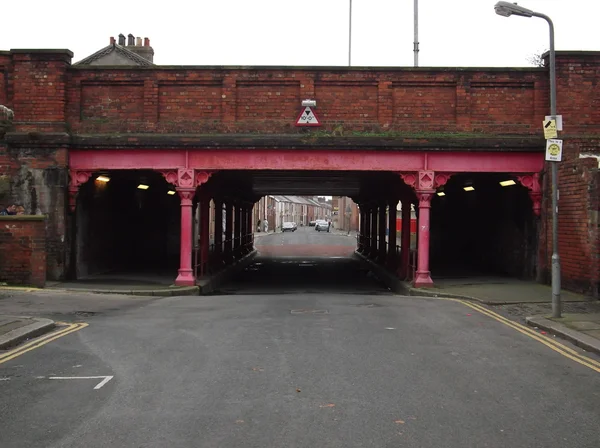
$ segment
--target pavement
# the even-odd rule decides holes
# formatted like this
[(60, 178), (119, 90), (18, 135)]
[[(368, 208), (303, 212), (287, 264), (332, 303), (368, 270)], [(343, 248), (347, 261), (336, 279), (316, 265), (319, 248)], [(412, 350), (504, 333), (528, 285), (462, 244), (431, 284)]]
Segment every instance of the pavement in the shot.
[[(353, 247), (352, 239), (338, 235), (299, 231), (262, 237), (253, 263), (211, 296), (134, 296), (54, 290), (0, 290), (0, 314), (84, 324), (63, 333), (43, 336), (37, 346), (0, 353), (0, 444), (3, 448), (138, 447), (343, 447), (499, 447), (596, 448), (600, 443), (597, 425), (600, 414), (600, 358), (578, 347), (520, 325), (489, 310), (493, 307), (455, 299), (395, 295), (354, 257), (328, 257), (332, 247)], [(285, 256), (267, 256), (264, 252), (285, 245), (289, 250)]]
[(0, 350), (5, 350), (13, 347), (23, 342), (52, 330), (55, 328), (55, 322), (49, 319), (18, 316), (0, 315)]

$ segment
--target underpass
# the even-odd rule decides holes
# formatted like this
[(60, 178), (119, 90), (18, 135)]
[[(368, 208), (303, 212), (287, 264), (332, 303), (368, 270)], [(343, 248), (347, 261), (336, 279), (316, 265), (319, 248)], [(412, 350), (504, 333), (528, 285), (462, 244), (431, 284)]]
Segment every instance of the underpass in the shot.
[(390, 294), (389, 289), (370, 272), (354, 255), (356, 244), (355, 236), (335, 232), (318, 232), (312, 227), (300, 227), (294, 232), (278, 232), (255, 238), (255, 247), (258, 253), (252, 264), (236, 275), (218, 289), (217, 294), (287, 294), (304, 293), (327, 294), (333, 293), (352, 294)]

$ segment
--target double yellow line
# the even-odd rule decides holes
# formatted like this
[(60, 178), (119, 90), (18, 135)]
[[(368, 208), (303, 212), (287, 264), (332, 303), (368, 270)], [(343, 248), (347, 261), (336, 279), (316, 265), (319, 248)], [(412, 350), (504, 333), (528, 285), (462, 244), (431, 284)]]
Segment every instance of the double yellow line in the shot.
[(600, 373), (600, 362), (585, 356), (552, 338), (540, 334), (531, 328), (508, 319), (478, 304), (464, 300), (449, 298), (439, 298), (437, 299), (448, 300), (458, 302), (483, 314), (505, 325), (510, 327), (527, 336), (545, 345), (556, 352), (570, 359), (595, 371)]
[(81, 330), (89, 325), (86, 323), (77, 323), (71, 324), (59, 322), (58, 325), (67, 325), (59, 330), (48, 334), (0, 355), (0, 364), (4, 363), (55, 340), (69, 334)]

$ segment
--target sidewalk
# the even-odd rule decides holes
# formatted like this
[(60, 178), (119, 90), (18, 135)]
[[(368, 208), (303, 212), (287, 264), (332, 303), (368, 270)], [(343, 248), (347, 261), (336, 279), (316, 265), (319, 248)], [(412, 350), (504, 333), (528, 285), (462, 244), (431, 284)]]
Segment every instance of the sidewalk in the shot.
[(600, 313), (578, 314), (562, 313), (562, 318), (553, 318), (549, 316), (537, 316), (525, 318), (529, 326), (538, 328), (559, 336), (586, 350), (600, 355)]
[(48, 319), (5, 315), (0, 315), (0, 350), (5, 350), (14, 346), (28, 339), (35, 337), (52, 330), (55, 326), (54, 321)]
[[(489, 305), (503, 305), (529, 303), (548, 303), (552, 296), (550, 286), (530, 281), (524, 281), (508, 278), (485, 276), (478, 277), (458, 278), (434, 278), (434, 288), (415, 288), (408, 285), (409, 295), (418, 296), (450, 297), (462, 299), (473, 300)], [(589, 302), (590, 298), (570, 291), (562, 290), (561, 295), (562, 302)]]

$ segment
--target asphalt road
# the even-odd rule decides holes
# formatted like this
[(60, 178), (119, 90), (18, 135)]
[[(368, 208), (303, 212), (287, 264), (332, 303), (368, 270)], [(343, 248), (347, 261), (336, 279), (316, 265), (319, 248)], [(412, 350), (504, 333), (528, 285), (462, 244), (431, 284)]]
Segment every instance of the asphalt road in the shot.
[[(460, 448), (469, 447), (590, 447), (600, 447), (600, 374), (559, 354), (527, 336), (457, 302), (392, 296), (371, 277), (357, 277), (360, 267), (343, 259), (333, 270), (346, 281), (369, 292), (352, 292), (341, 280), (338, 293), (330, 284), (328, 291), (276, 294), (272, 283), (268, 293), (245, 292), (239, 280), (232, 295), (114, 300), (95, 294), (97, 314), (70, 316), (87, 321), (89, 326), (0, 365), (0, 444), (1, 448), (116, 447), (428, 447)], [(317, 270), (271, 261), (271, 268), (258, 268), (263, 281), (286, 270), (309, 281)], [(55, 298), (63, 316), (69, 316), (68, 307), (91, 298)], [(114, 376), (98, 390), (99, 379), (53, 380), (49, 377), (100, 376)], [(342, 236), (321, 235), (343, 245)], [(314, 251), (311, 263), (322, 261)], [(299, 234), (285, 238), (304, 238)], [(306, 287), (299, 281), (298, 291)]]

